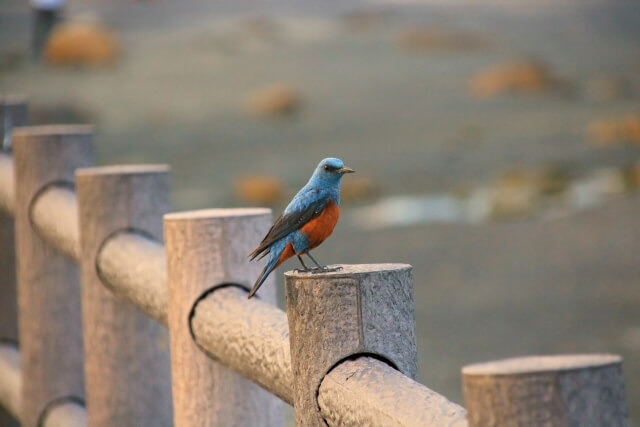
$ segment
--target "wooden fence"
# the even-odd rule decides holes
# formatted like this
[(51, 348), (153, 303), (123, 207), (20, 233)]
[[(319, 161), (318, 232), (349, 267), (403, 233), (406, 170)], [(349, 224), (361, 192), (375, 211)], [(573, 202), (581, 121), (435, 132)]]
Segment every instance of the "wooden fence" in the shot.
[(0, 425), (12, 415), (25, 426), (283, 426), (285, 402), (294, 406), (296, 426), (467, 426), (556, 425), (625, 426), (627, 417), (620, 357), (613, 355), (574, 355), (519, 358), (467, 366), (462, 371), (467, 410), (415, 381), (417, 358), (411, 266), (403, 264), (345, 265), (340, 272), (314, 274), (291, 272), (285, 273), (286, 313), (275, 306), (275, 286), (271, 277), (257, 299), (247, 300), (247, 289), (260, 271), (258, 263), (247, 263), (247, 256), (273, 221), (269, 209), (216, 209), (170, 214), (169, 169), (165, 166), (132, 166), (94, 167), (91, 126), (18, 127), (26, 124), (26, 101), (16, 98), (3, 98), (0, 107), (4, 151), (0, 155), (0, 385)]

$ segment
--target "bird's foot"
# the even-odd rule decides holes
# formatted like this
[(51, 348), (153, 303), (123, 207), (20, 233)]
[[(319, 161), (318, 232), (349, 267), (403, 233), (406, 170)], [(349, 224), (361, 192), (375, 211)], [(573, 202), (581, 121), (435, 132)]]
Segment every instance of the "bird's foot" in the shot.
[(312, 274), (320, 273), (335, 272), (344, 269), (340, 266), (331, 267), (327, 266), (322, 266), (320, 267), (315, 267), (311, 269), (310, 270)]

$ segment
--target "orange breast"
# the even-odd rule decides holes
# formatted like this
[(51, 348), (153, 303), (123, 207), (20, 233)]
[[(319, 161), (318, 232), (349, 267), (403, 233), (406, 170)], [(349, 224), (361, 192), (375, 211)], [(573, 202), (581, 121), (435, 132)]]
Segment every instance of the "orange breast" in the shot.
[(313, 249), (322, 243), (327, 238), (331, 235), (338, 221), (340, 209), (331, 199), (320, 215), (305, 225), (300, 230), (307, 238), (309, 242), (309, 249)]

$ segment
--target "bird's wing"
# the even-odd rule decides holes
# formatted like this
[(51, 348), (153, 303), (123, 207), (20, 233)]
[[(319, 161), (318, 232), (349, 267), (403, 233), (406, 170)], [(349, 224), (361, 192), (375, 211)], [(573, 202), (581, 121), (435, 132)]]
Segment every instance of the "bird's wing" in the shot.
[(283, 214), (279, 216), (260, 244), (248, 255), (252, 260), (264, 252), (267, 253), (270, 246), (276, 241), (299, 229), (313, 219), (320, 215), (330, 199), (329, 195), (316, 189), (313, 189), (306, 192), (298, 194), (287, 208)]

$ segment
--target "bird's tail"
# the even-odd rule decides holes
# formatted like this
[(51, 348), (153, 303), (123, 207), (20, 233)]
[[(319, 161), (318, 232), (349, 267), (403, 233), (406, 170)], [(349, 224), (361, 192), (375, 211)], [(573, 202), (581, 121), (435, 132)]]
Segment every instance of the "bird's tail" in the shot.
[(257, 279), (253, 287), (248, 295), (248, 299), (252, 298), (257, 291), (272, 271), (277, 267), (278, 263), (278, 257), (273, 257), (273, 259), (270, 257), (269, 261)]

